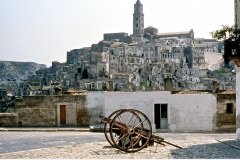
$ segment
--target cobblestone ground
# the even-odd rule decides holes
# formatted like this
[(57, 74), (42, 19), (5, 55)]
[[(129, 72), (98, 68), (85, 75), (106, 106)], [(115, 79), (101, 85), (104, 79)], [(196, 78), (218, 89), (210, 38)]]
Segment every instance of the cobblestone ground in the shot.
[[(29, 159), (56, 159), (54, 158), (63, 159), (82, 159), (80, 158), (89, 159), (152, 159), (203, 159), (240, 159), (240, 141), (234, 139), (233, 135), (229, 136), (228, 135), (224, 136), (204, 134), (175, 134), (164, 139), (167, 141), (180, 146), (184, 149), (179, 149), (169, 145), (164, 146), (160, 145), (156, 148), (156, 143), (154, 146), (146, 148), (138, 152), (134, 153), (126, 153), (115, 148), (110, 147), (107, 141), (105, 142), (98, 142), (82, 144), (77, 144), (66, 146), (60, 146), (49, 148), (19, 152), (10, 153), (4, 154), (0, 154), (0, 159), (22, 159), (20, 158)], [(230, 146), (229, 145), (239, 146), (239, 148)], [(221, 142), (217, 141), (220, 140)]]

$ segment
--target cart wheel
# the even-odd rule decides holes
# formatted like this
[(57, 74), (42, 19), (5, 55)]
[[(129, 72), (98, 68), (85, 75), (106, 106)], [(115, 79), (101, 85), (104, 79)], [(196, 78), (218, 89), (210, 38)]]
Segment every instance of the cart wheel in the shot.
[[(109, 128), (110, 130), (110, 124), (109, 123), (105, 123), (104, 126), (104, 133), (105, 137), (108, 142), (112, 147), (116, 148), (116, 147), (111, 140), (110, 135)], [(113, 119), (114, 117), (115, 116), (120, 112), (124, 110), (125, 109), (122, 109), (118, 110), (109, 115), (108, 119), (109, 117), (109, 119)]]
[(147, 116), (141, 112), (137, 110), (130, 109), (128, 110), (124, 110), (118, 113), (113, 119), (110, 124), (110, 128), (109, 132), (110, 132), (111, 139), (115, 147), (123, 151), (128, 152), (136, 152), (141, 150), (147, 146), (150, 139), (151, 139), (152, 133), (152, 129), (151, 124)]

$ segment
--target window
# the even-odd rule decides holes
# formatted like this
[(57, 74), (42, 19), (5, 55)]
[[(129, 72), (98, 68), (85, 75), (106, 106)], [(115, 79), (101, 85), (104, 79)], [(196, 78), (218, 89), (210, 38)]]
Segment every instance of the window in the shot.
[(138, 17), (136, 17), (136, 21), (138, 21)]
[(78, 73), (81, 73), (81, 68), (78, 68)]
[(227, 103), (226, 109), (226, 113), (229, 114), (233, 114), (233, 103)]
[(136, 27), (138, 27), (138, 23), (136, 23)]

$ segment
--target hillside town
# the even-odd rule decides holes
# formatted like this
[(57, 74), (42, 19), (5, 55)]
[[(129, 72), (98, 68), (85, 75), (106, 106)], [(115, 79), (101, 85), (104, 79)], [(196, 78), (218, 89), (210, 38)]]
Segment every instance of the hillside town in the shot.
[(193, 29), (187, 31), (181, 32), (159, 33), (158, 29), (151, 26), (144, 28), (144, 21), (143, 4), (138, 0), (134, 6), (133, 23), (133, 34), (130, 35), (124, 32), (112, 33), (104, 33), (101, 41), (88, 47), (77, 49), (73, 49), (67, 52), (67, 56), (66, 62), (62, 63), (53, 60), (51, 67), (38, 70), (34, 75), (29, 76), (28, 80), (21, 83), (14, 93), (18, 96), (35, 95), (45, 95), (60, 94), (70, 92), (79, 92), (83, 90), (94, 91), (152, 91), (156, 90), (163, 91), (196, 90), (235, 90), (235, 81), (234, 64), (230, 65), (229, 70), (225, 71), (223, 65), (223, 43), (214, 39), (195, 38)]

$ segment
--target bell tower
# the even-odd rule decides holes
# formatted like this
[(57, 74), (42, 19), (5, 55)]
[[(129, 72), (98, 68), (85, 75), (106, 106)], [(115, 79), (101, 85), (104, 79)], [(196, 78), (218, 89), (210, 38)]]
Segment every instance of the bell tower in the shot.
[(137, 0), (137, 1), (134, 5), (133, 23), (133, 35), (137, 37), (141, 37), (142, 38), (144, 34), (144, 19), (143, 8), (143, 4), (139, 1), (141, 0)]

